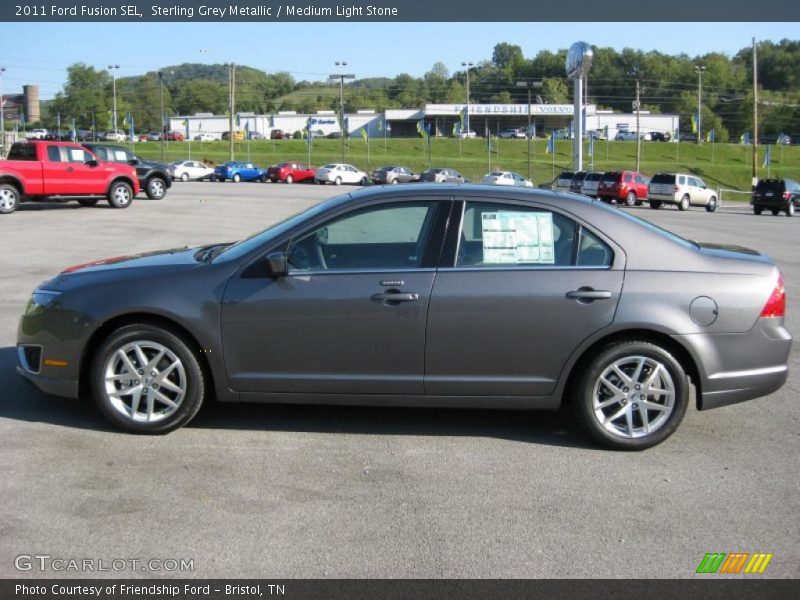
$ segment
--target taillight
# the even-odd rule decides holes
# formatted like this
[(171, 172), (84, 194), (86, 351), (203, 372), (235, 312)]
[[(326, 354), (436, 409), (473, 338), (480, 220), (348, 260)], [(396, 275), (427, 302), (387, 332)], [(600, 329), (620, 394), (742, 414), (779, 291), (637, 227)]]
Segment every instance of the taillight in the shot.
[(673, 188), (673, 190), (676, 194), (679, 190), (679, 188), (676, 184)]
[(786, 190), (783, 194), (783, 198), (786, 200), (789, 200), (791, 196), (791, 192), (787, 191)]
[(781, 317), (785, 316), (786, 297), (782, 274), (779, 273), (776, 283), (772, 292), (761, 312), (760, 317), (764, 318), (775, 317)]

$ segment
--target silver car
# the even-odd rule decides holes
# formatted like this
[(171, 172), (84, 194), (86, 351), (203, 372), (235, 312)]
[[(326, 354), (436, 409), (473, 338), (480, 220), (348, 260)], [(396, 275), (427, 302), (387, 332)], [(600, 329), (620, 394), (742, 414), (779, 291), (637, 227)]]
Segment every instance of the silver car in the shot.
[(553, 410), (568, 404), (579, 422), (598, 443), (612, 448), (638, 450), (663, 442), (678, 427), (690, 402), (690, 386), (694, 386), (697, 409), (706, 410), (770, 394), (785, 383), (792, 337), (784, 327), (785, 296), (780, 272), (769, 258), (747, 248), (690, 242), (596, 200), (558, 192), (479, 185), (418, 184), (357, 191), (328, 200), (240, 242), (109, 259), (75, 266), (41, 284), (34, 292), (18, 327), (18, 371), (45, 392), (71, 397), (91, 393), (103, 414), (121, 429), (141, 433), (164, 433), (188, 423), (211, 394), (221, 401), (464, 407)]

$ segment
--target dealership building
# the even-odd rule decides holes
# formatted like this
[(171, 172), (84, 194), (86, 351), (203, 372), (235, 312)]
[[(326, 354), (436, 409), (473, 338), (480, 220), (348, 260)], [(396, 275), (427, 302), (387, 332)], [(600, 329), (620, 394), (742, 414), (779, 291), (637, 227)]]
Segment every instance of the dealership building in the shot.
[[(572, 104), (471, 104), (465, 113), (466, 104), (428, 104), (422, 109), (387, 109), (384, 114), (371, 110), (362, 110), (345, 115), (345, 126), (351, 137), (360, 137), (364, 130), (372, 137), (417, 137), (420, 121), (434, 136), (451, 136), (460, 125), (462, 116), (469, 118), (469, 128), (480, 136), (495, 135), (505, 129), (527, 128), (529, 111), (532, 125), (538, 136), (545, 137), (551, 130), (564, 131), (569, 129), (573, 118), (574, 108)], [(293, 111), (282, 111), (271, 115), (259, 115), (252, 113), (239, 113), (234, 120), (234, 129), (259, 133), (269, 138), (273, 129), (292, 135), (309, 127), (317, 135), (323, 136), (341, 133), (337, 111), (319, 111), (313, 114), (300, 114)], [(600, 110), (594, 105), (585, 105), (586, 131), (606, 131), (612, 140), (620, 131), (636, 131), (636, 115)], [(192, 139), (203, 132), (217, 138), (230, 129), (228, 115), (203, 114), (171, 117), (170, 129), (187, 132)], [(653, 114), (643, 110), (639, 115), (639, 128), (642, 133), (660, 132), (674, 134), (679, 128), (679, 116), (670, 114)]]

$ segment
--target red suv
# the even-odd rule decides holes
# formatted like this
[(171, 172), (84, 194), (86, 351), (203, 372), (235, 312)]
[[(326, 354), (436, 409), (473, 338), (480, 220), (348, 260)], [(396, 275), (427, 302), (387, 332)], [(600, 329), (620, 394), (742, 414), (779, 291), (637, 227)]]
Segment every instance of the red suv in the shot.
[(647, 199), (649, 178), (641, 173), (630, 171), (612, 171), (604, 173), (598, 184), (597, 197), (609, 203), (624, 203), (628, 206), (639, 206)]

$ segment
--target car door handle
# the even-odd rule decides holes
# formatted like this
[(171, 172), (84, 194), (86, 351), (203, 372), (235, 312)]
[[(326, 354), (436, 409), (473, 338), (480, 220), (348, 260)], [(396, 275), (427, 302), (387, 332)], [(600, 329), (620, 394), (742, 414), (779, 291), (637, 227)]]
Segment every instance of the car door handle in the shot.
[(74, 168), (72, 167), (68, 167), (65, 171), (69, 173), (74, 172)]
[(589, 301), (603, 299), (607, 299), (611, 298), (611, 292), (607, 290), (594, 290), (593, 288), (583, 287), (577, 290), (566, 292), (566, 298)]
[(419, 300), (419, 293), (388, 292), (378, 293), (372, 295), (371, 298), (373, 301), (390, 302), (400, 302), (415, 301)]

